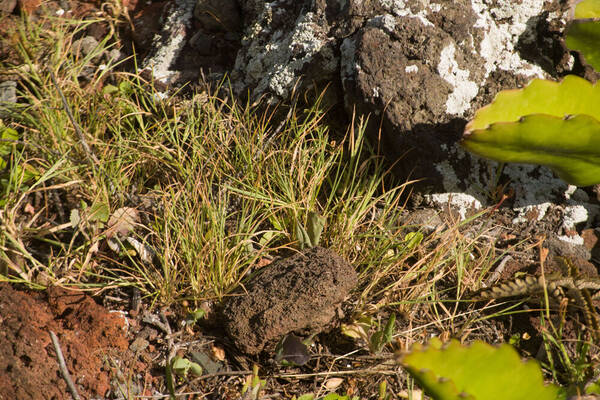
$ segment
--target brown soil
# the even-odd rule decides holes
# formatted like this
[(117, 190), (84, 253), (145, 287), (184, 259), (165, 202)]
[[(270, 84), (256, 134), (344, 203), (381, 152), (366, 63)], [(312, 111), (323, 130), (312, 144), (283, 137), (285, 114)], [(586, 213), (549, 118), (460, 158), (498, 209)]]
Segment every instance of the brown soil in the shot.
[(110, 389), (110, 372), (105, 366), (106, 359), (114, 357), (128, 348), (126, 319), (120, 314), (109, 312), (86, 295), (81, 293), (57, 288), (50, 288), (46, 292), (18, 291), (6, 283), (1, 283), (0, 291), (0, 399), (59, 399), (68, 398), (66, 384), (59, 371), (56, 353), (50, 337), (51, 330), (57, 335), (69, 370), (80, 394), (83, 398), (104, 397)]

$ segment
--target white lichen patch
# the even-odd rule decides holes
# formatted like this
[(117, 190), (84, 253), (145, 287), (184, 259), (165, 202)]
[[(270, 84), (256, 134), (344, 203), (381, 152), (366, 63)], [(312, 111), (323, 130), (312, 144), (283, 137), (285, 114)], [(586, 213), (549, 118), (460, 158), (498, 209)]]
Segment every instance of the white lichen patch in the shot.
[(388, 14), (379, 15), (372, 18), (367, 22), (367, 26), (373, 26), (379, 28), (383, 30), (387, 33), (390, 34), (394, 32), (396, 25), (396, 20), (392, 15)]
[[(483, 30), (485, 34), (480, 44), (479, 55), (485, 59), (486, 78), (492, 72), (498, 69), (509, 71), (518, 71), (526, 76), (535, 77), (544, 77), (545, 75), (541, 67), (529, 63), (521, 58), (515, 48), (519, 38), (527, 28), (527, 21), (531, 18), (537, 16), (542, 12), (544, 4), (547, 0), (523, 0), (519, 2), (508, 2), (498, 1), (499, 7), (491, 8), (486, 0), (471, 0), (472, 6), (478, 18), (474, 26)], [(504, 21), (498, 24), (499, 20)]]
[(462, 116), (470, 107), (470, 103), (477, 94), (479, 89), (477, 83), (469, 80), (470, 72), (460, 68), (455, 58), (456, 46), (451, 43), (444, 48), (440, 54), (440, 61), (438, 65), (438, 72), (442, 78), (448, 82), (454, 89), (450, 94), (446, 102), (446, 112), (453, 115)]
[(439, 194), (433, 194), (425, 195), (426, 200), (441, 208), (447, 207), (449, 206), (457, 211), (461, 218), (461, 221), (465, 219), (468, 211), (473, 210), (480, 210), (482, 206), (481, 202), (475, 197), (465, 193), (443, 193)]
[(563, 214), (563, 220), (562, 229), (567, 234), (559, 236), (559, 239), (573, 244), (584, 245), (584, 239), (578, 234), (573, 235), (572, 233), (576, 231), (576, 225), (585, 223), (586, 226), (590, 226), (590, 224), (600, 213), (600, 206), (586, 202), (570, 200), (569, 205), (565, 207)]
[(562, 241), (566, 242), (572, 245), (577, 245), (579, 246), (584, 245), (584, 239), (579, 235), (567, 236), (569, 235), (560, 235), (556, 237)]
[(442, 143), (441, 150), (448, 154), (448, 159), (436, 164), (435, 168), (442, 177), (442, 184), (445, 192), (462, 192), (466, 187), (470, 194), (482, 198), (486, 198), (486, 193), (483, 192), (488, 185), (481, 181), (480, 177), (484, 177), (484, 179), (491, 180), (490, 171), (496, 171), (499, 165), (494, 161), (484, 160), (476, 156), (471, 155), (470, 161), (466, 160), (471, 164), (471, 171), (467, 181), (457, 178), (454, 166), (447, 160), (453, 160), (456, 164), (462, 161), (467, 155), (463, 148), (459, 145), (455, 143), (449, 147)]
[(517, 217), (513, 219), (513, 223), (531, 223), (534, 216), (536, 221), (541, 221), (546, 215), (549, 210), (566, 200), (568, 204), (562, 208), (562, 224), (561, 228), (566, 234), (558, 237), (559, 239), (573, 244), (582, 244), (583, 240), (580, 236), (571, 234), (576, 230), (576, 225), (583, 223), (590, 223), (600, 212), (600, 207), (589, 203), (589, 198), (586, 193), (554, 176), (550, 170), (544, 167), (529, 165), (508, 164), (504, 171), (511, 180), (511, 187), (515, 192), (515, 209), (518, 213)]
[(518, 212), (518, 216), (513, 220), (513, 223), (528, 222), (532, 216), (535, 216), (537, 221), (542, 220), (552, 203), (555, 203), (565, 198), (565, 193), (568, 189), (568, 185), (563, 181), (555, 177), (549, 168), (539, 166), (518, 164), (507, 164), (502, 172), (509, 177), (511, 183), (511, 187), (514, 191), (514, 209)]
[(331, 74), (336, 70), (338, 60), (330, 48), (324, 47), (330, 39), (326, 37), (314, 13), (308, 12), (299, 16), (295, 22), (294, 27), (290, 32), (275, 31), (269, 38), (269, 26), (273, 13), (273, 6), (267, 2), (258, 20), (248, 32), (244, 40), (251, 43), (245, 55), (238, 55), (234, 69), (234, 74), (244, 73), (244, 81), (247, 86), (255, 86), (254, 94), (257, 98), (266, 92), (273, 93), (281, 98), (286, 98), (296, 83), (297, 76), (304, 65), (312, 60), (317, 53), (321, 53), (324, 59), (329, 61), (322, 66), (323, 74)]
[(356, 45), (354, 41), (349, 38), (345, 38), (340, 46), (340, 61), (341, 69), (340, 73), (342, 81), (345, 81), (349, 79), (354, 79), (355, 73), (357, 74), (361, 70), (360, 65), (356, 61)]
[(582, 223), (587, 221), (589, 216), (588, 211), (583, 205), (579, 204), (573, 204), (565, 207), (563, 215), (563, 223), (562, 227), (566, 230), (574, 230), (577, 224)]
[[(413, 13), (411, 9), (405, 5), (405, 1), (401, 0), (379, 0), (381, 5), (394, 15), (399, 17), (403, 17), (407, 16), (419, 19), (425, 26), (435, 26), (432, 22), (427, 19), (427, 11), (425, 10), (420, 11), (417, 13)], [(423, 0), (424, 5), (426, 10), (429, 5), (429, 0)]]

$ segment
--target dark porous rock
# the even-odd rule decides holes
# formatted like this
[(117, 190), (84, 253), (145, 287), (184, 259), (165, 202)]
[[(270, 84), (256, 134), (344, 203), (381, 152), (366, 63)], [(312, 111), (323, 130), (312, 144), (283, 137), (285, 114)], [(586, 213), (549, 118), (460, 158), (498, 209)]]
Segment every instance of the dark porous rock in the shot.
[(237, 3), (235, 0), (198, 0), (194, 9), (194, 16), (206, 31), (238, 31), (241, 27), (241, 18)]
[(349, 292), (357, 283), (357, 274), (352, 266), (331, 250), (319, 247), (315, 247), (287, 258), (275, 261), (246, 285), (247, 294), (230, 298), (225, 305), (222, 313), (226, 331), (239, 349), (248, 354), (256, 354), (294, 330), (301, 334), (309, 334), (321, 332), (330, 326), (340, 305), (348, 296)]
[[(495, 1), (464, 0), (438, 3), (408, 0), (404, 1), (381, 1), (386, 11), (370, 18), (341, 44), (341, 77), (344, 89), (346, 108), (371, 117), (370, 136), (380, 141), (379, 146), (396, 165), (396, 172), (403, 176), (426, 179), (422, 182), (435, 191), (450, 192), (465, 192), (473, 183), (479, 187), (483, 174), (487, 179), (488, 165), (465, 153), (456, 145), (468, 120), (472, 118), (476, 109), (490, 102), (500, 90), (521, 87), (533, 78), (548, 78), (555, 70), (553, 61), (560, 62), (568, 52), (558, 46), (552, 48), (552, 56), (529, 53), (525, 58), (518, 49), (537, 49), (536, 38), (541, 35), (536, 29), (544, 29), (546, 41), (554, 42), (547, 21), (555, 22), (556, 30), (565, 27), (558, 23), (564, 10), (555, 7), (559, 3), (528, 0), (519, 5)], [(550, 18), (547, 6), (554, 12)], [(479, 200), (485, 196), (473, 193)]]

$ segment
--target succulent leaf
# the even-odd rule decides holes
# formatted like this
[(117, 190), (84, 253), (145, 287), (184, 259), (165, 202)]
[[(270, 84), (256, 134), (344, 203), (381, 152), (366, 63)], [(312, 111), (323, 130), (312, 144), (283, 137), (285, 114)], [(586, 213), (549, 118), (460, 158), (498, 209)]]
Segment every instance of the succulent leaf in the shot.
[(578, 3), (575, 8), (574, 16), (576, 19), (595, 18), (600, 18), (600, 0), (583, 0)]
[(402, 357), (401, 363), (428, 393), (436, 400), (463, 399), (491, 400), (501, 398), (505, 400), (531, 399), (546, 400), (564, 399), (567, 395), (556, 386), (544, 384), (540, 368), (535, 361), (523, 362), (512, 346), (505, 344), (495, 347), (478, 340), (469, 346), (465, 346), (454, 340), (442, 348), (439, 339), (434, 338), (427, 347), (418, 347)]
[(600, 22), (592, 20), (593, 21), (584, 20), (580, 21), (573, 21), (567, 34), (566, 41), (567, 48), (581, 52), (586, 62), (596, 70), (600, 70)]
[(584, 79), (574, 76), (568, 76), (560, 83), (543, 80), (534, 80), (524, 89), (501, 91), (493, 102), (477, 111), (474, 119), (467, 124), (461, 144), (468, 150), (481, 156), (503, 162), (512, 162), (538, 164), (550, 167), (561, 178), (571, 184), (582, 186), (592, 185), (600, 182), (600, 106), (600, 85), (593, 85)]
[(495, 123), (487, 128), (473, 131), (463, 138), (462, 145), (468, 150), (478, 155), (502, 162), (532, 163), (548, 166), (562, 179), (571, 184), (579, 186), (589, 186), (600, 182), (600, 121), (588, 115), (578, 115), (574, 117), (565, 119), (543, 114), (536, 114), (523, 117), (517, 122), (505, 122)]
[(465, 129), (466, 133), (479, 129), (483, 129), (496, 122), (516, 122), (523, 116), (533, 114), (547, 114), (562, 118), (568, 115), (586, 114), (600, 120), (600, 85), (594, 85), (582, 78), (570, 74), (562, 82), (534, 79), (526, 88), (507, 90), (498, 93), (493, 102), (477, 111), (473, 120), (468, 123)]

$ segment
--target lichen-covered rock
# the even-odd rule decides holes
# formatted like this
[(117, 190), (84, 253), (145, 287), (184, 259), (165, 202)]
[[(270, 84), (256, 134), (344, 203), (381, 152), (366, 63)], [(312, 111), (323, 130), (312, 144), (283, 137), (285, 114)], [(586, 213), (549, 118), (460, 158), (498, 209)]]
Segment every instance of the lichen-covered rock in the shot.
[(241, 18), (236, 0), (198, 0), (194, 9), (194, 16), (198, 22), (202, 25), (205, 30), (210, 31), (236, 31), (240, 29)]
[[(480, 171), (473, 171), (479, 164), (455, 146), (466, 123), (476, 109), (491, 101), (498, 91), (521, 86), (531, 78), (549, 76), (540, 66), (521, 57), (518, 43), (535, 40), (537, 34), (529, 22), (544, 15), (545, 6), (556, 6), (558, 2), (538, 0), (523, 0), (520, 4), (471, 0), (440, 2), (413, 0), (402, 1), (380, 0), (385, 12), (368, 19), (363, 26), (341, 42), (341, 77), (344, 88), (346, 107), (358, 110), (362, 114), (369, 114), (376, 123), (371, 126), (371, 136), (381, 138), (381, 147), (402, 175), (428, 179), (426, 183), (440, 191), (462, 192), (470, 186), (472, 177), (479, 179), (481, 173), (487, 174), (487, 165)], [(448, 173), (453, 180), (450, 186)], [(383, 129), (379, 135), (380, 122)]]
[(239, 94), (249, 94), (252, 99), (287, 100), (295, 89), (302, 91), (309, 87), (339, 86), (333, 93), (342, 93), (346, 111), (372, 116), (371, 136), (375, 138), (403, 176), (410, 174), (415, 178), (428, 178), (428, 184), (442, 191), (462, 191), (488, 172), (487, 164), (478, 163), (455, 146), (465, 124), (477, 108), (491, 101), (498, 91), (523, 85), (532, 78), (566, 72), (571, 66), (568, 52), (558, 39), (565, 26), (566, 5), (558, 0), (524, 0), (518, 3), (501, 1), (465, 0), (454, 1), (406, 0), (356, 0), (338, 1), (280, 0), (269, 2), (262, 0), (245, 0), (240, 3), (245, 20), (245, 32), (232, 74), (233, 86)]
[(245, 17), (245, 32), (231, 76), (235, 90), (240, 93), (250, 90), (253, 99), (257, 99), (264, 94), (267, 100), (279, 100), (288, 98), (297, 83), (312, 82), (330, 82), (338, 77), (339, 58), (335, 55), (338, 39), (330, 34), (330, 25), (326, 13), (327, 4), (323, 1), (313, 1), (281, 0), (270, 2), (259, 0), (242, 1), (242, 13)]
[(353, 267), (332, 251), (321, 247), (315, 247), (287, 258), (275, 261), (245, 286), (247, 294), (231, 297), (225, 305), (222, 313), (226, 332), (231, 337), (238, 348), (248, 354), (258, 354), (269, 344), (274, 343), (285, 335), (293, 331), (309, 334), (320, 332), (328, 327), (336, 315), (336, 310), (347, 297), (350, 291), (357, 283), (357, 275)]

